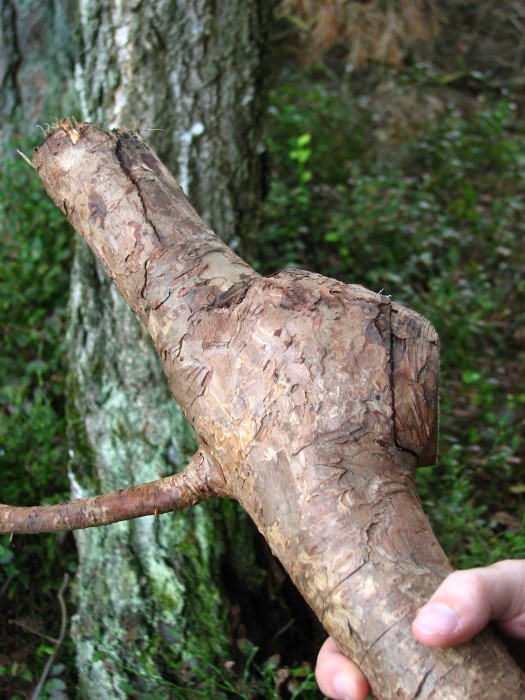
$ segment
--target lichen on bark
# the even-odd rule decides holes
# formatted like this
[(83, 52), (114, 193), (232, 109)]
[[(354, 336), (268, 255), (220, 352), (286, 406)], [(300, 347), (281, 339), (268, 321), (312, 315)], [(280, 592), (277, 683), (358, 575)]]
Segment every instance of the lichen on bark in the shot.
[[(156, 521), (152, 518), (94, 531), (76, 533), (81, 564), (76, 579), (77, 608), (72, 627), (79, 668), (89, 697), (122, 697), (131, 680), (145, 692), (153, 692), (168, 667), (203, 653), (202, 638), (206, 637), (209, 655), (220, 655), (227, 646), (223, 606), (217, 584), (222, 546), (210, 547), (208, 532), (218, 530), (217, 510), (214, 506)], [(79, 245), (72, 277), (71, 324), (68, 344), (72, 352), (69, 407), (70, 423), (72, 496), (82, 497), (154, 477), (158, 478), (185, 465), (193, 439), (180, 411), (167, 392), (159, 364), (152, 361), (149, 341), (140, 325), (127, 313), (122, 313), (123, 300), (112, 290), (89, 251)], [(193, 606), (201, 611), (199, 620), (190, 613)], [(74, 415), (82, 417), (83, 432), (77, 432), (79, 421)], [(194, 633), (200, 623), (201, 633)]]

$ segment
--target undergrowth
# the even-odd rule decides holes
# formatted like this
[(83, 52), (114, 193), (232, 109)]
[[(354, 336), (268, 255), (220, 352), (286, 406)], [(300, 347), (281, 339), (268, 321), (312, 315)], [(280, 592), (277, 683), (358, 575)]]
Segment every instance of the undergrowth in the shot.
[[(5, 145), (0, 174), (0, 257), (2, 264), (0, 279), (0, 326), (2, 330), (2, 344), (0, 350), (0, 468), (2, 476), (2, 502), (23, 505), (62, 501), (69, 497), (64, 412), (64, 335), (72, 235), (67, 223), (46, 195), (38, 177), (15, 151), (23, 146), (18, 143)], [(38, 669), (43, 667), (53, 648), (49, 640), (58, 636), (60, 618), (56, 592), (66, 571), (74, 571), (76, 556), (71, 536), (60, 534), (29, 538), (0, 538), (0, 697), (17, 698), (19, 688), (36, 686), (39, 676)], [(64, 664), (56, 663), (51, 671), (46, 691), (57, 693), (66, 686), (62, 676), (67, 673)]]

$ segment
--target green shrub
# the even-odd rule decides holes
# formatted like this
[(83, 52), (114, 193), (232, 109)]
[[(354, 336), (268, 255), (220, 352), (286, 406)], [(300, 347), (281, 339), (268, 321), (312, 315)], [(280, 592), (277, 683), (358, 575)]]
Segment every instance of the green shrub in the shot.
[[(3, 476), (2, 497), (3, 502), (25, 505), (64, 500), (68, 494), (67, 466), (68, 456), (65, 441), (64, 400), (64, 334), (72, 234), (63, 217), (48, 198), (37, 176), (16, 152), (15, 146), (7, 145), (0, 172), (0, 256), (2, 260), (2, 274), (0, 278), (0, 324), (3, 330), (0, 354), (0, 467)], [(40, 586), (54, 588), (56, 582), (50, 574), (54, 567), (60, 570), (65, 564), (71, 550), (66, 548), (67, 556), (56, 544), (64, 536), (17, 540), (13, 543), (18, 549), (15, 569), (11, 557), (0, 565), (0, 587), (7, 576), (13, 580), (4, 595), (14, 596), (19, 585), (27, 587), (37, 571), (40, 577)], [(4, 552), (10, 552), (4, 536), (0, 541)]]
[[(67, 474), (68, 455), (65, 440), (64, 397), (65, 363), (65, 321), (72, 244), (72, 232), (63, 217), (46, 195), (38, 177), (16, 152), (20, 145), (7, 144), (0, 169), (0, 325), (2, 329), (2, 344), (0, 350), (0, 468), (2, 475), (2, 502), (21, 505), (66, 501), (70, 495)], [(0, 646), (4, 665), (0, 665), (0, 694), (6, 686), (11, 689), (10, 697), (24, 696), (34, 688), (51, 650), (50, 645), (31, 632), (26, 633), (24, 645), (25, 662), (5, 662), (17, 648), (14, 640), (21, 632), (20, 628), (7, 626), (9, 617), (30, 617), (37, 610), (50, 636), (57, 632), (60, 622), (56, 597), (65, 570), (74, 571), (76, 555), (71, 535), (57, 534), (32, 538), (0, 536), (0, 588), (5, 616), (1, 621), (5, 634)], [(73, 663), (55, 665), (43, 689), (42, 698), (64, 697), (65, 679), (72, 685)], [(62, 658), (73, 655), (66, 642), (60, 651)]]

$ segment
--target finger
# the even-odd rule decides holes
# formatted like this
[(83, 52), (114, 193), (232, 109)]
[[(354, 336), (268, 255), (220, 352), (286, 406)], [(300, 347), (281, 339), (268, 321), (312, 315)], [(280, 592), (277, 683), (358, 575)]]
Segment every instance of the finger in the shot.
[(322, 693), (334, 700), (365, 700), (369, 690), (368, 683), (357, 666), (342, 653), (333, 638), (328, 638), (322, 646), (318, 656), (316, 670), (316, 679)]
[(411, 627), (417, 639), (428, 646), (445, 647), (468, 640), (485, 627), (490, 620), (496, 620), (507, 633), (525, 638), (525, 560), (499, 562), (489, 567), (455, 572), (444, 581), (430, 600), (419, 612)]
[[(513, 582), (506, 585), (508, 594), (507, 600), (502, 600), (502, 595), (498, 597), (499, 602), (503, 603), (498, 609), (495, 605), (491, 615), (491, 620), (495, 620), (504, 633), (521, 640), (525, 640), (525, 560), (502, 561), (489, 568), (497, 575), (504, 579), (508, 578)], [(494, 579), (493, 585), (497, 584)]]

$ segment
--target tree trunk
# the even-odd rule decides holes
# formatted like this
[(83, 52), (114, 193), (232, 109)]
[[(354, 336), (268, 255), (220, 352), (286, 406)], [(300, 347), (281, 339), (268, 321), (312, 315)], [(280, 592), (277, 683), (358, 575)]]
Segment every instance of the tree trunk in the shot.
[(110, 127), (138, 128), (154, 146), (164, 162), (169, 164), (185, 192), (199, 209), (203, 219), (218, 227), (223, 238), (235, 246), (235, 236), (242, 236), (242, 247), (257, 232), (262, 182), (262, 123), (267, 103), (267, 66), (265, 61), (273, 2), (234, 0), (218, 3), (207, 0), (171, 0), (159, 3), (145, 3), (136, 9), (105, 0), (92, 0), (82, 4), (80, 18), (82, 63), (77, 64), (77, 85), (81, 98), (82, 112)]
[[(263, 47), (272, 4), (258, 0), (215, 3), (209, 0), (132, 4), (93, 0), (80, 4), (79, 24), (80, 46), (76, 75), (84, 116), (117, 126), (140, 127), (151, 139), (196, 201), (202, 204), (206, 218), (231, 241), (247, 243), (257, 228), (261, 186), (260, 152), (262, 115), (266, 105)], [(173, 669), (181, 659), (216, 660), (227, 652), (227, 606), (221, 587), (221, 568), (224, 564), (226, 527), (246, 534), (237, 540), (240, 551), (229, 555), (250, 570), (252, 581), (262, 582), (251, 553), (253, 531), (240, 511), (223, 518), (217, 505), (205, 504), (190, 512), (159, 521), (148, 520), (78, 535), (80, 561), (77, 584), (78, 606), (73, 628), (85, 698), (125, 697), (128, 682), (148, 693), (163, 687), (159, 676), (176, 677)], [(151, 480), (177, 470), (191, 453), (192, 438), (178, 406), (174, 405), (147, 335), (109, 283), (82, 243), (78, 246), (72, 280), (71, 325), (69, 340), (71, 373), (69, 409), (73, 453), (70, 473), (75, 497)]]
[(43, 118), (50, 121), (61, 113), (73, 113), (76, 103), (73, 84), (73, 68), (74, 56), (71, 23), (73, 13), (72, 0), (57, 2), (53, 0), (26, 0), (22, 3), (15, 0), (0, 0), (0, 139), (4, 140), (16, 134), (18, 140), (26, 130), (35, 141), (38, 137), (36, 125)]
[[(76, 582), (77, 607), (72, 626), (83, 698), (127, 698), (126, 686), (149, 694), (162, 688), (162, 677), (177, 678), (173, 670), (181, 659), (202, 658), (214, 659), (227, 649), (226, 611), (219, 587), (224, 534), (215, 509), (200, 509), (175, 516), (171, 522), (150, 519), (103, 530), (77, 533), (79, 560)], [(72, 457), (70, 465), (73, 497), (91, 495), (103, 488), (119, 488), (177, 471), (191, 451), (193, 439), (179, 408), (170, 401), (162, 371), (145, 332), (112, 288), (84, 243), (79, 241), (72, 276), (69, 344), (70, 366), (68, 417)], [(211, 533), (218, 535), (212, 544)]]

